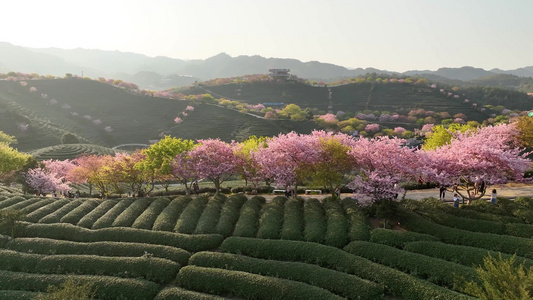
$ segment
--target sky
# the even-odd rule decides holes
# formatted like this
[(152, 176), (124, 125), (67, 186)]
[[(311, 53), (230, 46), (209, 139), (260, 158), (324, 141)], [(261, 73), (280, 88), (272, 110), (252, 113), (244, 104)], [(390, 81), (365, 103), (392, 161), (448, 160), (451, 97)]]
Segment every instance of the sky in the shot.
[(533, 65), (533, 0), (345, 0), (316, 1), (278, 0), (149, 0), (99, 0), (83, 1), (61, 0), (26, 0), (22, 1), (3, 1), (0, 13), (0, 41), (20, 46), (40, 48), (54, 47), (67, 49), (82, 48), (132, 52), (153, 56), (164, 56), (181, 59), (205, 59), (224, 52), (234, 57), (242, 55), (297, 59), (304, 62), (313, 61), (336, 64), (349, 68), (377, 68), (383, 70), (402, 72), (409, 70), (436, 70), (442, 67), (472, 66), (489, 70), (495, 68), (507, 70)]

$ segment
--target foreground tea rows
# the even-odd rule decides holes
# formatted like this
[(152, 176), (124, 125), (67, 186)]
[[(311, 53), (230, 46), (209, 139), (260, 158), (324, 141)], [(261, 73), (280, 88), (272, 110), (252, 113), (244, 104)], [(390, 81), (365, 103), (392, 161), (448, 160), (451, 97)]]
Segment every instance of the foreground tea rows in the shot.
[(474, 267), (481, 264), (487, 254), (496, 255), (501, 251), (506, 258), (515, 253), (528, 266), (533, 265), (533, 226), (527, 223), (533, 215), (532, 201), (528, 198), (493, 207), (480, 206), (460, 209), (434, 204), (408, 201), (403, 205), (398, 218), (404, 230), (372, 229), (367, 217), (353, 199), (302, 200), (277, 197), (268, 202), (262, 197), (233, 196), (122, 199), (114, 200), (38, 198), (5, 193), (0, 196), (0, 211), (19, 210), (26, 214), (25, 222), (16, 231), (16, 239), (0, 234), (0, 299), (33, 299), (52, 285), (57, 286), (71, 277), (80, 283), (89, 282), (96, 288), (98, 299), (220, 299), (224, 297), (251, 299), (376, 299), (391, 296), (401, 299), (453, 299), (470, 298), (454, 283), (460, 274), (464, 280), (477, 280)]

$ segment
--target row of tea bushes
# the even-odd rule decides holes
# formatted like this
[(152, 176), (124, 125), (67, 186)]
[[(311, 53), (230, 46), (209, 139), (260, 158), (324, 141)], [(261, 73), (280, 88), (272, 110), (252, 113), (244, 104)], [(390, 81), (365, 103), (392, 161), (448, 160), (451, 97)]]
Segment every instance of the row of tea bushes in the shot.
[(432, 235), (409, 231), (399, 231), (380, 228), (377, 228), (370, 231), (370, 242), (375, 243), (382, 244), (402, 249), (407, 244), (416, 241), (440, 241), (440, 239)]
[(93, 284), (96, 290), (96, 298), (103, 300), (140, 300), (153, 299), (159, 291), (159, 285), (150, 281), (139, 279), (111, 277), (112, 276), (78, 275), (37, 274), (18, 272), (4, 271), (0, 270), (0, 290), (16, 290), (36, 292), (46, 292), (49, 286), (59, 286), (67, 280), (71, 279), (82, 284), (88, 283)]
[(67, 274), (90, 275), (103, 275), (117, 277), (143, 278), (152, 281), (160, 283), (168, 283), (175, 279), (180, 267), (177, 263), (169, 260), (155, 257), (114, 257), (90, 255), (48, 255), (24, 253), (8, 250), (0, 250), (0, 269), (7, 271), (21, 272), (37, 274)]
[(169, 246), (143, 243), (113, 242), (91, 242), (87, 243), (41, 238), (18, 238), (10, 240), (6, 239), (6, 242), (2, 244), (2, 236), (0, 236), (0, 247), (21, 252), (43, 254), (52, 254), (56, 255), (61, 254), (91, 255), (110, 256), (139, 257), (149, 255), (160, 258), (168, 259), (176, 262), (183, 266), (186, 265), (191, 254), (187, 251), (179, 248)]
[(178, 196), (170, 202), (170, 204), (163, 209), (154, 222), (152, 230), (163, 231), (172, 231), (176, 224), (178, 219), (187, 205), (191, 202), (192, 198), (189, 196)]
[(384, 286), (386, 293), (404, 299), (466, 299), (470, 297), (431, 283), (396, 270), (370, 261), (334, 247), (313, 243), (297, 241), (275, 240), (267, 240), (237, 237), (230, 237), (225, 239), (221, 246), (222, 251), (249, 256), (257, 258), (290, 261), (297, 261), (315, 264), (350, 274), (375, 282)]
[(281, 239), (292, 240), (304, 240), (303, 234), (304, 222), (304, 214), (303, 207), (304, 203), (303, 199), (300, 198), (296, 199), (291, 199), (286, 202), (285, 203), (283, 218), (283, 226), (280, 235)]
[(265, 197), (253, 197), (246, 201), (242, 206), (239, 218), (236, 223), (233, 233), (234, 236), (247, 237), (255, 237), (258, 229), (259, 222), (259, 218), (262, 206), (265, 202)]
[(164, 208), (168, 206), (170, 202), (170, 199), (163, 197), (154, 199), (147, 208), (136, 218), (131, 226), (133, 228), (151, 230), (153, 227), (154, 223), (159, 215), (164, 209)]
[(222, 297), (214, 295), (192, 291), (177, 287), (168, 287), (161, 290), (154, 299), (155, 300), (214, 300), (226, 300), (227, 298)]
[(475, 269), (441, 259), (410, 252), (395, 248), (390, 246), (363, 241), (354, 241), (344, 248), (345, 251), (368, 259), (378, 263), (416, 276), (434, 283), (438, 285), (442, 285), (453, 289), (458, 276), (464, 277), (468, 282), (477, 279)]
[(204, 209), (198, 220), (196, 227), (194, 231), (195, 234), (203, 234), (216, 233), (216, 227), (220, 218), (221, 210), (227, 198), (225, 195), (220, 194), (213, 197), (209, 200)]
[(413, 212), (407, 211), (401, 212), (401, 223), (404, 228), (408, 230), (431, 235), (438, 237), (444, 243), (484, 248), (490, 250), (511, 254), (515, 254), (528, 258), (533, 258), (533, 239), (523, 238), (511, 236), (486, 233), (473, 232), (454, 228), (442, 225), (432, 222)]
[(272, 239), (279, 239), (281, 230), (283, 223), (284, 206), (287, 198), (283, 196), (278, 196), (273, 199), (268, 203), (263, 206), (259, 220), (259, 225), (257, 233), (257, 238)]
[(220, 234), (225, 237), (232, 235), (235, 225), (239, 219), (241, 209), (244, 204), (247, 200), (246, 196), (242, 195), (231, 195), (225, 202), (221, 209), (220, 216), (219, 220), (216, 226), (216, 233)]
[(141, 198), (134, 201), (115, 218), (110, 227), (131, 227), (135, 221), (146, 209), (154, 200), (153, 198)]
[[(515, 255), (498, 252), (476, 247), (447, 244), (441, 242), (427, 241), (416, 241), (405, 244), (404, 250), (454, 262), (471, 267), (483, 266), (483, 259), (489, 255), (496, 258), (500, 256), (504, 259), (508, 260)], [(533, 266), (533, 260), (517, 256), (516, 257), (516, 261), (518, 264), (523, 263), (527, 267)]]
[(96, 221), (97, 221), (105, 214), (109, 211), (116, 205), (117, 205), (118, 201), (114, 200), (106, 200), (102, 202), (98, 205), (98, 206), (89, 212), (80, 219), (76, 225), (80, 227), (91, 229), (94, 225)]
[(327, 228), (327, 225), (325, 217), (325, 213), (321, 203), (316, 199), (310, 199), (305, 202), (304, 207), (304, 219), (305, 223), (304, 228), (304, 240), (310, 242), (323, 243)]
[(200, 196), (191, 200), (191, 201), (185, 208), (177, 221), (173, 231), (180, 233), (187, 234), (192, 234), (197, 227), (198, 221), (201, 216), (203, 211), (209, 200), (209, 198), (205, 196)]
[(95, 230), (91, 230), (69, 224), (25, 224), (17, 235), (21, 237), (37, 237), (80, 242), (92, 242), (105, 241), (147, 243), (154, 244), (171, 246), (184, 249), (193, 252), (218, 248), (223, 239), (222, 235), (215, 234), (189, 235), (176, 233), (129, 228), (125, 227), (106, 228)]
[(300, 299), (304, 300), (313, 299), (332, 299), (339, 300), (344, 298), (335, 295), (323, 289), (300, 282), (272, 277), (265, 276), (244, 272), (213, 268), (206, 268), (190, 265), (181, 269), (178, 275), (178, 281), (181, 286), (191, 290), (224, 295), (229, 293), (238, 297), (245, 299)]
[(195, 266), (233, 270), (256, 274), (265, 276), (269, 276), (298, 281), (322, 288), (349, 299), (380, 299), (383, 295), (383, 288), (375, 283), (365, 280), (353, 275), (325, 268), (312, 264), (261, 259), (234, 254), (213, 252), (200, 252), (193, 255), (189, 263)]

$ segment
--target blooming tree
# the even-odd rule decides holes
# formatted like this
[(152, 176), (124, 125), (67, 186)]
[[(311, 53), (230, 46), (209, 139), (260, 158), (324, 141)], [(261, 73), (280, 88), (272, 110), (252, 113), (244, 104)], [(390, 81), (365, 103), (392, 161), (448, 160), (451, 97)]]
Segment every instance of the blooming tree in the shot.
[(368, 196), (372, 202), (382, 199), (395, 199), (398, 195), (404, 191), (399, 184), (402, 182), (416, 179), (420, 175), (419, 171), (421, 164), (418, 154), (415, 150), (405, 147), (405, 140), (397, 138), (383, 137), (376, 137), (378, 138), (368, 139), (363, 138), (356, 141), (354, 147), (350, 150), (350, 155), (355, 159), (357, 167), (358, 173), (355, 177), (347, 186), (361, 194)]
[(59, 174), (45, 168), (39, 168), (30, 169), (26, 172), (25, 177), (26, 182), (28, 186), (35, 190), (38, 195), (43, 195), (48, 194), (54, 192), (61, 192), (70, 190), (70, 188), (67, 181), (61, 176)]
[(518, 146), (517, 137), (519, 133), (515, 123), (484, 127), (478, 130), (470, 129), (463, 133), (456, 133), (449, 143), (433, 149), (424, 150), (425, 169), (426, 177), (443, 185), (452, 186), (454, 191), (460, 194), (463, 198), (478, 199), (482, 197), (485, 191), (481, 190), (479, 194), (473, 196), (476, 184), (484, 181), (485, 185), (505, 183), (510, 180), (517, 181), (523, 180), (523, 174), (532, 164), (525, 156), (529, 153), (524, 153)]
[(256, 159), (256, 154), (259, 149), (267, 147), (267, 138), (263, 137), (257, 137), (253, 135), (246, 140), (240, 143), (234, 143), (232, 144), (236, 158), (236, 172), (245, 180), (246, 184), (249, 182), (256, 188), (266, 179), (263, 173), (260, 165)]
[(295, 132), (291, 132), (287, 134), (281, 134), (267, 141), (267, 148), (260, 148), (256, 154), (256, 158), (266, 178), (271, 178), (275, 182), (277, 186), (294, 186), (294, 189), (308, 177), (311, 165), (318, 160), (318, 149), (316, 146), (316, 139), (310, 135), (301, 135)]
[(194, 166), (194, 169), (200, 178), (208, 179), (214, 183), (217, 195), (219, 193), (221, 184), (232, 176), (236, 170), (236, 159), (231, 145), (218, 139), (207, 139), (203, 140), (198, 140), (198, 145), (190, 151), (188, 154)]

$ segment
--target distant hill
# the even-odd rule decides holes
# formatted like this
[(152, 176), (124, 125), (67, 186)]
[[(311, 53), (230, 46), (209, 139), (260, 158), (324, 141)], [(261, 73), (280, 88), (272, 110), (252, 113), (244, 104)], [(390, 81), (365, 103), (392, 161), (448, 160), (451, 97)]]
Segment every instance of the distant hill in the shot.
[(488, 71), (473, 67), (449, 68), (444, 67), (435, 71), (425, 70), (413, 70), (402, 73), (372, 68), (362, 68), (350, 69), (342, 66), (314, 61), (304, 62), (295, 59), (267, 58), (256, 55), (232, 57), (224, 53), (219, 54), (204, 60), (184, 60), (165, 57), (150, 57), (140, 54), (125, 52), (88, 49), (29, 48), (17, 46), (0, 41), (0, 73), (6, 73), (11, 71), (29, 73), (49, 74), (62, 77), (67, 73), (95, 78), (101, 77), (125, 80), (136, 84), (144, 89), (161, 90), (190, 84), (196, 81), (203, 81), (216, 78), (223, 78), (253, 74), (266, 74), (270, 68), (289, 68), (294, 75), (311, 80), (330, 82), (345, 78), (352, 78), (370, 73), (387, 74), (439, 76), (441, 81), (452, 80), (468, 81), (496, 74), (508, 74), (523, 77), (533, 77), (533, 66), (525, 67), (514, 70), (503, 70), (495, 69)]
[[(456, 114), (464, 114), (466, 119), (481, 122), (489, 117), (493, 112), (483, 112), (472, 103), (502, 105), (510, 109), (528, 110), (533, 106), (533, 98), (523, 93), (496, 88), (471, 88), (454, 95), (426, 84), (419, 85), (390, 79), (370, 82), (365, 81), (341, 84), (335, 86), (311, 85), (298, 80), (273, 80), (209, 85), (202, 83), (180, 89), (181, 95), (195, 95), (209, 93), (216, 97), (234, 100), (246, 105), (274, 103), (295, 104), (308, 112), (307, 120), (299, 121), (265, 119), (260, 116), (244, 113), (217, 105), (218, 102), (207, 102), (200, 100), (174, 100), (142, 95), (95, 80), (68, 78), (18, 81), (0, 80), (0, 130), (17, 137), (19, 150), (28, 152), (61, 144), (61, 137), (67, 133), (75, 134), (81, 144), (91, 144), (111, 148), (122, 145), (146, 146), (166, 135), (187, 139), (219, 138), (228, 142), (232, 140), (243, 141), (251, 135), (271, 136), (292, 131), (307, 133), (320, 128), (318, 124), (312, 121), (313, 115), (342, 112), (353, 116), (356, 112), (397, 114), (407, 116), (411, 111), (424, 110), (430, 115), (417, 116), (414, 121), (383, 121), (382, 125), (391, 130), (398, 126), (411, 130), (421, 127), (417, 120), (442, 112), (448, 113), (450, 118)], [(64, 147), (61, 151), (68, 155), (82, 151), (75, 147)], [(104, 151), (83, 146), (84, 151)], [(47, 157), (49, 150), (38, 152)]]
[[(66, 133), (74, 133), (82, 143), (111, 147), (123, 144), (149, 144), (151, 140), (157, 140), (164, 134), (187, 139), (218, 138), (226, 141), (246, 139), (250, 134), (271, 136), (292, 131), (310, 133), (315, 124), (309, 121), (295, 122), (266, 120), (211, 105), (136, 95), (98, 81), (78, 79), (27, 80), (27, 86), (23, 86), (18, 82), (0, 81), (0, 130), (17, 137), (18, 143), (15, 147), (22, 151), (29, 151), (60, 144), (62, 135)], [(181, 113), (186, 111), (188, 105), (194, 105), (194, 111), (188, 112), (188, 117), (183, 117)], [(183, 122), (177, 125), (173, 120), (181, 115)], [(35, 88), (36, 92), (30, 92), (31, 87)]]

